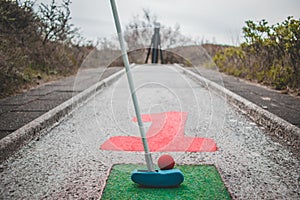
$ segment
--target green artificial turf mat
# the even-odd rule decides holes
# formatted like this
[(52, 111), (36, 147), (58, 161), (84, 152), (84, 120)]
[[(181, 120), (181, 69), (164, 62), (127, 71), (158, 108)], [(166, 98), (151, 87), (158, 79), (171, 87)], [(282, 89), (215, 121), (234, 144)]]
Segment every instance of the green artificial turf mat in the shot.
[(215, 199), (219, 200), (224, 199), (231, 199), (229, 194), (215, 166), (207, 165), (190, 165), (176, 166), (176, 168), (180, 169), (184, 175), (184, 181), (179, 187), (173, 188), (143, 188), (132, 182), (130, 178), (131, 172), (135, 169), (146, 169), (146, 166), (138, 165), (125, 164), (123, 165), (117, 165), (113, 166), (101, 199), (117, 199), (115, 200), (124, 199), (156, 199), (154, 200), (163, 199), (210, 199), (208, 200)]

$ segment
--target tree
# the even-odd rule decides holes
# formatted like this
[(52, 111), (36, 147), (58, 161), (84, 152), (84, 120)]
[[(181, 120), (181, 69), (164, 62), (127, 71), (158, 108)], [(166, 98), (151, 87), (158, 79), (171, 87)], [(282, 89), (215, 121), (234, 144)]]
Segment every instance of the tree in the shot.
[(74, 35), (74, 34), (77, 30), (78, 29), (73, 29), (73, 24), (70, 24), (71, 17), (71, 13), (69, 7), (71, 3), (71, 0), (63, 0), (62, 4), (61, 5), (57, 5), (56, 1), (52, 0), (50, 5), (49, 3), (49, 5), (42, 3), (39, 7), (39, 17), (41, 21), (41, 25), (40, 30), (43, 36), (43, 44), (44, 44), (49, 41), (59, 41), (64, 42), (71, 39)]
[(294, 17), (289, 16), (283, 23), (274, 25), (273, 30), (274, 28), (274, 32), (272, 35), (273, 41), (277, 43), (278, 47), (283, 54), (284, 54), (285, 64), (290, 66), (292, 67), (293, 75), (292, 79), (294, 80), (292, 86), (293, 87), (300, 87), (300, 18), (299, 20), (292, 18)]
[[(129, 50), (132, 50), (140, 48), (145, 48), (149, 46), (151, 42), (152, 34), (153, 36), (154, 23), (158, 23), (158, 17), (149, 10), (144, 8), (142, 16), (138, 15), (135, 15), (125, 28), (124, 35), (126, 41), (128, 45)], [(191, 39), (183, 35), (180, 30), (180, 26), (177, 24), (173, 27), (161, 24), (160, 32), (161, 38), (161, 44), (164, 49), (171, 48), (177, 46), (183, 46), (189, 43), (189, 45), (192, 41)]]
[(1, 23), (0, 24), (0, 29), (1, 35), (5, 36), (5, 38), (9, 39), (13, 39), (19, 44), (24, 45), (24, 42), (28, 40), (31, 41), (32, 38), (38, 36), (37, 29), (37, 19), (34, 14), (33, 9), (33, 2), (25, 0), (22, 4), (18, 1), (12, 1), (0, 0), (0, 14), (1, 12), (0, 19)]
[(153, 32), (153, 26), (157, 21), (157, 16), (153, 14), (148, 10), (147, 9), (143, 9), (143, 13), (142, 17), (138, 14), (134, 16), (133, 17), (131, 21), (125, 26), (124, 36), (126, 43), (127, 41), (128, 48), (129, 50), (133, 50), (141, 48), (144, 48), (150, 45)]
[(29, 52), (28, 45), (39, 40), (40, 39), (39, 35), (37, 31), (38, 28), (37, 23), (37, 19), (34, 14), (33, 9), (33, 2), (29, 1), (24, 1), (22, 4), (18, 1), (12, 1), (0, 0), (0, 30), (1, 34), (0, 43), (1, 41), (0, 50), (1, 65), (0, 68), (2, 73), (10, 73), (17, 70), (14, 67), (16, 62), (21, 59), (25, 60), (29, 57), (25, 57), (23, 52)]

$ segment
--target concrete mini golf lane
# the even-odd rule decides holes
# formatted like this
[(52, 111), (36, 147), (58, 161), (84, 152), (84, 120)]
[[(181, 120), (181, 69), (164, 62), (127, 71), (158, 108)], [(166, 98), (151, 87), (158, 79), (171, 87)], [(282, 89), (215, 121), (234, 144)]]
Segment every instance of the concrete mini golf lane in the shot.
[[(299, 189), (299, 158), (293, 157), (283, 146), (274, 142), (264, 134), (264, 130), (226, 103), (226, 98), (216, 95), (204, 86), (197, 83), (184, 75), (174, 66), (146, 65), (133, 67), (133, 74), (135, 81), (142, 114), (164, 113), (172, 111), (188, 113), (185, 128), (185, 136), (192, 137), (213, 138), (219, 148), (217, 152), (170, 152), (177, 164), (214, 164), (218, 169), (229, 191), (234, 198), (243, 199), (296, 199), (300, 198)], [(100, 146), (111, 137), (118, 136), (139, 136), (137, 125), (132, 120), (134, 113), (125, 75), (111, 86), (96, 94), (59, 124), (38, 140), (31, 143), (6, 162), (1, 165), (1, 199), (50, 199), (69, 198), (78, 199), (99, 198), (111, 165), (117, 163), (144, 163), (144, 158), (142, 152), (129, 152), (100, 150)], [(153, 156), (155, 163), (161, 152), (154, 152)], [(146, 128), (151, 127), (151, 123), (146, 123)]]

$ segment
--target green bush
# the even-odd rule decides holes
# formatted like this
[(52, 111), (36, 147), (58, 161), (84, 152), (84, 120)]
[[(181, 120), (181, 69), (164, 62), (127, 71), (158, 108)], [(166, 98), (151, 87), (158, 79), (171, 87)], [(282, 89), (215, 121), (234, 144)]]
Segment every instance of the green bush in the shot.
[(276, 89), (285, 89), (288, 87), (295, 90), (300, 90), (300, 20), (295, 19), (292, 17), (288, 17), (285, 21), (270, 26), (266, 20), (259, 21), (258, 23), (251, 21), (247, 21), (246, 25), (243, 29), (244, 37), (246, 42), (239, 47), (230, 47), (217, 53), (214, 57), (215, 62), (221, 71), (235, 76), (244, 77), (262, 83), (273, 86)]
[(224, 50), (219, 52), (215, 55), (213, 59), (217, 66), (219, 66), (219, 70), (232, 75), (240, 77), (244, 77), (245, 75), (245, 69), (244, 65), (245, 59), (245, 54), (242, 50), (241, 48), (231, 47), (229, 47)]
[(268, 73), (268, 77), (271, 81), (271, 83), (275, 88), (276, 89), (284, 89), (288, 86), (291, 81), (292, 77), (292, 68), (287, 66), (283, 67), (284, 66), (280, 66), (276, 65), (278, 66), (272, 66), (269, 72)]

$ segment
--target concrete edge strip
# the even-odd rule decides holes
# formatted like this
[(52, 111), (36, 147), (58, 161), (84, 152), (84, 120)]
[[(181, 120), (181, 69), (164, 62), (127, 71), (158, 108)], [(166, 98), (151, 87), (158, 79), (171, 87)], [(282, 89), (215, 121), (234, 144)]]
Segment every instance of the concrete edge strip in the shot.
[(253, 121), (267, 129), (269, 135), (274, 137), (288, 146), (298, 151), (300, 150), (300, 128), (296, 127), (285, 120), (268, 111), (263, 109), (255, 104), (240, 96), (221, 86), (216, 83), (205, 78), (195, 73), (190, 70), (186, 69), (176, 63), (175, 66), (179, 68), (183, 73), (199, 81), (204, 85), (211, 89), (218, 94), (225, 97), (229, 103), (239, 109), (243, 113), (250, 117)]
[(108, 167), (108, 169), (104, 175), (105, 176), (101, 178), (101, 181), (102, 183), (99, 189), (100, 190), (99, 193), (99, 200), (100, 200), (103, 194), (108, 180), (112, 170), (115, 164), (111, 165)]
[(37, 118), (0, 140), (0, 162), (2, 162), (9, 158), (11, 155), (17, 151), (23, 146), (27, 144), (31, 141), (35, 139), (39, 136), (43, 134), (42, 130), (50, 127), (57, 123), (65, 116), (78, 107), (85, 101), (89, 98), (96, 93), (100, 92), (103, 88), (108, 86), (118, 79), (121, 75), (125, 73), (125, 68), (119, 71), (106, 78), (101, 81), (96, 83), (75, 96), (74, 96), (56, 107)]

